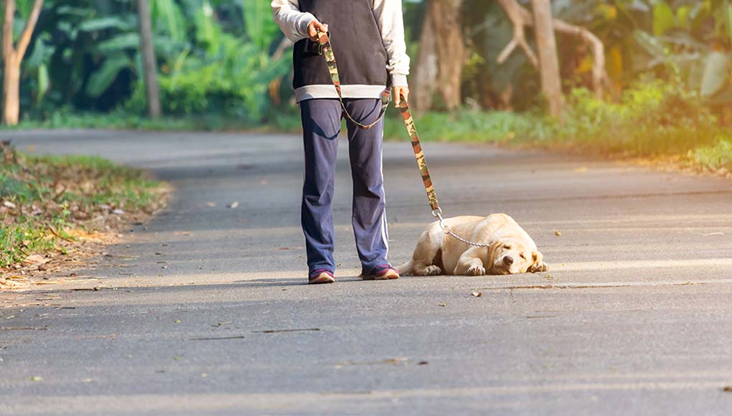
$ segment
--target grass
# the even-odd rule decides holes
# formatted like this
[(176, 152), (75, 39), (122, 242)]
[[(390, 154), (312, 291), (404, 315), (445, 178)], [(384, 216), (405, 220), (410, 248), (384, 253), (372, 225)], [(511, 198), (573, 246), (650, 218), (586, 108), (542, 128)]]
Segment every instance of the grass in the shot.
[(98, 113), (71, 113), (64, 111), (58, 111), (41, 120), (24, 118), (19, 125), (10, 127), (6, 126), (0, 126), (2, 130), (56, 129), (130, 129), (153, 130), (191, 130), (200, 129), (201, 122), (199, 118), (163, 118), (156, 120), (145, 117), (118, 112), (104, 114)]
[[(416, 117), (415, 122), (421, 141), (474, 142), (524, 144), (534, 141), (537, 136), (533, 130), (545, 122), (538, 116), (519, 114), (507, 112), (487, 112), (463, 109), (448, 113), (429, 112)], [(385, 125), (385, 137), (396, 140), (409, 140), (401, 115), (390, 115)]]
[(75, 240), (74, 231), (82, 230), (103, 229), (122, 222), (125, 216), (131, 217), (144, 213), (151, 213), (165, 204), (161, 183), (150, 179), (143, 171), (117, 165), (103, 158), (83, 156), (31, 156), (18, 153), (7, 147), (0, 147), (0, 160), (4, 161), (0, 167), (0, 267), (5, 269), (15, 267), (31, 254), (45, 255), (53, 253), (65, 254), (65, 245), (61, 243)]
[(147, 117), (118, 111), (110, 113), (74, 113), (66, 111), (58, 111), (43, 119), (24, 119), (16, 126), (10, 126), (0, 125), (0, 130), (67, 129), (114, 129), (160, 131), (216, 131), (239, 130), (276, 131), (293, 131), (299, 127), (299, 115), (292, 113), (276, 113), (265, 123), (257, 125), (248, 124), (236, 119), (218, 115), (197, 115), (190, 117), (168, 116), (157, 119), (151, 119)]
[(723, 170), (726, 172), (732, 171), (732, 138), (720, 138), (718, 142), (711, 146), (700, 147), (690, 152), (690, 156), (699, 164), (718, 171)]

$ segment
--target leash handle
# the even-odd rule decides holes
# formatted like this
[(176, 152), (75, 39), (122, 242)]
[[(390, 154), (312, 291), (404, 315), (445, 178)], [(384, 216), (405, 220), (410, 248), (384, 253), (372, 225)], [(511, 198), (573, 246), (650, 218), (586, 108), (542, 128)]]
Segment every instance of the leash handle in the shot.
[(385, 114), (391, 99), (391, 94), (388, 86), (381, 94), (382, 106), (378, 117), (373, 123), (367, 124), (363, 124), (355, 120), (348, 111), (343, 101), (339, 74), (335, 57), (331, 46), (329, 33), (318, 31), (317, 34), (319, 46), (325, 58), (331, 77), (333, 83), (337, 92), (339, 101), (346, 117), (354, 124), (360, 128), (366, 130), (371, 128), (381, 121)]

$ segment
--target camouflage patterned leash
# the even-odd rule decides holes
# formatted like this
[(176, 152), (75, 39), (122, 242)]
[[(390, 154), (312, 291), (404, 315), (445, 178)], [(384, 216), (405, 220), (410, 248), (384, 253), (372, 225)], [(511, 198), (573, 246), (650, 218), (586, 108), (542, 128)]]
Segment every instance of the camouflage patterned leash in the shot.
[(439, 225), (445, 234), (447, 234), (460, 241), (466, 244), (477, 247), (489, 247), (494, 242), (484, 243), (476, 243), (465, 239), (454, 233), (445, 222), (442, 213), (430, 175), (413, 118), (410, 111), (408, 104), (405, 98), (401, 95), (400, 105), (400, 109), (413, 149), (428, 198), (430, 207), (432, 211), (432, 215), (439, 219)]
[(350, 114), (346, 108), (343, 100), (339, 75), (336, 60), (330, 42), (329, 35), (325, 32), (318, 31), (317, 35), (320, 50), (324, 56), (334, 85), (336, 89), (341, 106), (347, 118), (353, 123), (361, 129), (368, 130), (377, 124), (384, 116), (391, 100), (390, 88), (386, 87), (381, 96), (382, 102), (382, 106), (378, 117), (373, 123), (366, 125), (355, 120)]
[[(442, 217), (442, 213), (432, 181), (417, 132), (414, 121), (406, 100), (401, 96), (400, 105), (400, 109), (412, 146), (424, 185), (427, 195), (432, 215), (439, 219), (439, 224), (443, 232), (464, 243), (478, 247), (489, 247), (492, 242), (487, 244), (483, 243), (476, 243), (465, 239), (453, 233)], [(358, 126), (364, 129), (369, 129), (378, 123), (384, 115), (390, 101), (390, 92), (388, 86), (382, 94), (382, 108), (378, 119), (373, 123), (369, 125), (364, 125), (357, 122), (353, 119), (347, 111), (343, 102), (339, 76), (335, 57), (331, 47), (328, 34), (324, 32), (319, 31), (317, 35), (319, 44), (326, 61), (334, 85), (338, 94), (340, 103), (348, 119)]]

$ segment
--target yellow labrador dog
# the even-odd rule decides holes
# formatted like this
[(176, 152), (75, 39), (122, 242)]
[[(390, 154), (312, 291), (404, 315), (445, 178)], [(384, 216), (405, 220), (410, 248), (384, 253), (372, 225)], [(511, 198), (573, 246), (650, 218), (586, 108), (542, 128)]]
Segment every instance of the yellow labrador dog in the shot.
[(456, 275), (500, 275), (547, 271), (547, 266), (534, 241), (518, 223), (506, 214), (492, 214), (487, 217), (463, 216), (446, 219), (445, 222), (454, 233), (463, 238), (477, 243), (490, 244), (490, 247), (473, 247), (443, 233), (438, 221), (430, 224), (420, 237), (411, 260), (399, 268), (400, 274), (425, 275), (451, 274)]

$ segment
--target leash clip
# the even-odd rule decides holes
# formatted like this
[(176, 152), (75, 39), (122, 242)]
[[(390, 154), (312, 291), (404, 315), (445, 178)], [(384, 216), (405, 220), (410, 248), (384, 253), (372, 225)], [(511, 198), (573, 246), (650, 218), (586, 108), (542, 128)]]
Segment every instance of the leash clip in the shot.
[(436, 207), (438, 208), (432, 210), (432, 215), (437, 218), (438, 218), (440, 227), (446, 235), (447, 234), (451, 234), (451, 231), (449, 227), (445, 222), (442, 216), (442, 210), (440, 207)]

